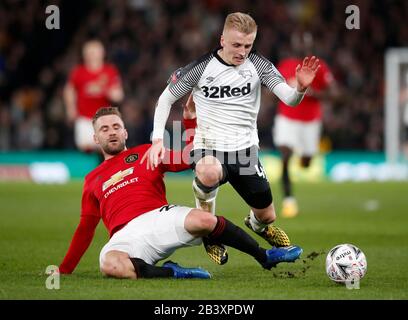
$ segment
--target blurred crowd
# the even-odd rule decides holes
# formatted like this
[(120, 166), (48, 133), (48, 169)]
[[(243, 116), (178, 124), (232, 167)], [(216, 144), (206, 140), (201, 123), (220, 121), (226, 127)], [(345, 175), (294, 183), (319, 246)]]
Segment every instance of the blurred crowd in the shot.
[[(45, 1), (1, 0), (0, 5), (0, 150), (75, 149), (71, 125), (67, 121), (62, 92), (71, 68), (81, 61), (81, 47), (88, 38), (98, 38), (104, 43), (108, 62), (116, 65), (120, 73), (126, 97), (120, 105), (130, 136), (129, 145), (149, 142), (155, 104), (173, 71), (217, 47), (225, 16), (231, 12), (239, 11), (250, 13), (258, 23), (258, 34), (255, 46), (258, 51), (276, 64), (283, 58), (291, 55), (291, 33), (308, 31), (313, 35), (316, 55), (325, 59), (343, 91), (342, 98), (335, 101), (324, 101), (323, 140), (325, 149), (360, 149), (378, 151), (383, 149), (384, 53), (387, 47), (402, 46), (408, 44), (408, 28), (404, 27), (408, 9), (408, 1), (344, 1), (308, 0), (303, 1), (241, 0), (167, 0)], [(276, 108), (276, 99), (270, 94), (264, 94), (258, 122), (261, 147), (273, 148), (271, 129)], [(45, 9), (50, 3), (60, 7), (60, 30), (47, 30), (45, 26)], [(360, 30), (348, 30), (345, 26), (346, 8), (351, 3), (360, 8)], [(174, 105), (168, 124), (181, 118), (181, 107)]]

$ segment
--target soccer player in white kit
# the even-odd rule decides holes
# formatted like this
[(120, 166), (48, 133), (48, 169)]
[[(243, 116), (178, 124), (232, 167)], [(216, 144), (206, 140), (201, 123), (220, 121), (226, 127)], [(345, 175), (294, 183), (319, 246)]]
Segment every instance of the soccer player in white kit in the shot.
[[(251, 16), (237, 12), (227, 15), (220, 41), (221, 47), (205, 55), (173, 73), (166, 88), (161, 95), (156, 106), (152, 139), (152, 146), (144, 155), (149, 167), (155, 168), (164, 157), (165, 149), (163, 143), (164, 129), (172, 104), (191, 91), (197, 112), (197, 127), (191, 157), (196, 176), (193, 182), (193, 186), (197, 207), (215, 213), (215, 199), (220, 185), (229, 182), (251, 208), (249, 214), (245, 219), (245, 225), (268, 241), (272, 246), (285, 247), (290, 245), (289, 237), (282, 230), (272, 225), (276, 218), (270, 186), (263, 168), (258, 158), (258, 139), (256, 122), (260, 104), (262, 84), (288, 105), (295, 106), (300, 103), (308, 87), (312, 82), (319, 67), (319, 60), (314, 57), (304, 59), (302, 64), (296, 67), (297, 88), (290, 87), (270, 61), (252, 50), (257, 32), (257, 25)], [(208, 254), (217, 264), (224, 264), (228, 258), (226, 248), (219, 244), (203, 241)]]

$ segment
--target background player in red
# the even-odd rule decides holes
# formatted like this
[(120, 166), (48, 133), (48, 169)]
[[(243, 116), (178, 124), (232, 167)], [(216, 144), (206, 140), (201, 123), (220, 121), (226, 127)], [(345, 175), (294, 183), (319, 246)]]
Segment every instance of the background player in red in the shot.
[[(318, 150), (320, 137), (322, 113), (321, 102), (321, 98), (335, 97), (339, 95), (339, 91), (335, 82), (333, 75), (325, 61), (320, 59), (321, 66), (316, 75), (316, 77), (307, 91), (301, 103), (295, 108), (288, 106), (280, 100), (278, 104), (278, 108), (272, 135), (275, 143), (280, 152), (282, 161), (282, 184), (284, 196), (282, 207), (281, 216), (286, 217), (295, 217), (298, 213), (298, 207), (296, 199), (293, 195), (292, 184), (289, 172), (289, 161), (294, 151), (301, 156), (301, 166), (305, 168), (309, 167), (313, 156)], [(301, 65), (302, 61), (299, 57), (309, 54), (313, 47), (313, 41), (311, 33), (294, 33), (292, 37), (292, 47), (296, 57), (290, 57), (282, 60), (277, 67), (279, 71), (286, 80), (289, 85), (296, 86), (296, 80), (295, 71), (297, 66)]]
[[(99, 108), (93, 119), (95, 141), (100, 147), (105, 161), (87, 175), (85, 180), (82, 198), (81, 220), (77, 228), (68, 251), (59, 268), (60, 273), (71, 273), (74, 269), (92, 241), (95, 229), (101, 218), (109, 231), (110, 239), (100, 252), (100, 270), (105, 275), (120, 278), (141, 278), (164, 277), (187, 278), (209, 278), (210, 274), (201, 268), (184, 268), (173, 262), (165, 262), (162, 267), (154, 266), (157, 262), (168, 257), (178, 248), (200, 244), (203, 236), (219, 241), (253, 256), (267, 270), (281, 262), (293, 262), (301, 255), (302, 248), (295, 246), (265, 250), (253, 239), (241, 229), (226, 219), (201, 210), (168, 204), (165, 194), (164, 175), (165, 171), (182, 171), (191, 167), (183, 160), (188, 158), (190, 142), (183, 152), (167, 151), (166, 156), (158, 165), (157, 170), (150, 170), (140, 163), (141, 157), (151, 145), (147, 144), (126, 149), (127, 133), (120, 114), (116, 108)], [(184, 120), (186, 129), (193, 129), (196, 124), (195, 119)], [(195, 118), (195, 114), (189, 111), (184, 107), (184, 118)]]
[(110, 64), (104, 62), (105, 51), (102, 43), (97, 40), (90, 40), (85, 43), (83, 47), (83, 64), (78, 65), (72, 70), (67, 83), (64, 89), (64, 101), (66, 106), (67, 118), (69, 123), (74, 125), (74, 131), (75, 143), (79, 149), (86, 152), (97, 150), (99, 149), (93, 140), (93, 135), (92, 118), (97, 110), (101, 107), (107, 106), (121, 102), (124, 96), (119, 73), (114, 65)]

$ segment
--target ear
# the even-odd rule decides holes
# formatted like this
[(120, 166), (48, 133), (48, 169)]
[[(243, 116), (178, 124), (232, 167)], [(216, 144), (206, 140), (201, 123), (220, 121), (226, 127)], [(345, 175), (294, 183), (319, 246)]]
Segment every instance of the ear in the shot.
[(125, 133), (125, 142), (128, 138), (128, 133), (126, 129), (124, 129)]
[(220, 44), (222, 48), (223, 48), (225, 44), (225, 40), (223, 34), (222, 34), (220, 38)]
[(94, 142), (98, 145), (100, 144), (99, 141), (98, 136), (97, 138), (96, 134), (94, 134), (93, 137)]

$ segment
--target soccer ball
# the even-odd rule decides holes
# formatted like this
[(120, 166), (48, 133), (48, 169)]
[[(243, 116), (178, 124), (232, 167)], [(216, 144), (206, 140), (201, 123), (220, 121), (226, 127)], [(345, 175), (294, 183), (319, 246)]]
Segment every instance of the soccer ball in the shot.
[(364, 277), (367, 271), (367, 261), (365, 256), (363, 252), (357, 247), (351, 244), (340, 244), (331, 249), (326, 258), (326, 272), (329, 278), (334, 281), (338, 283), (345, 283), (349, 281), (357, 281)]

